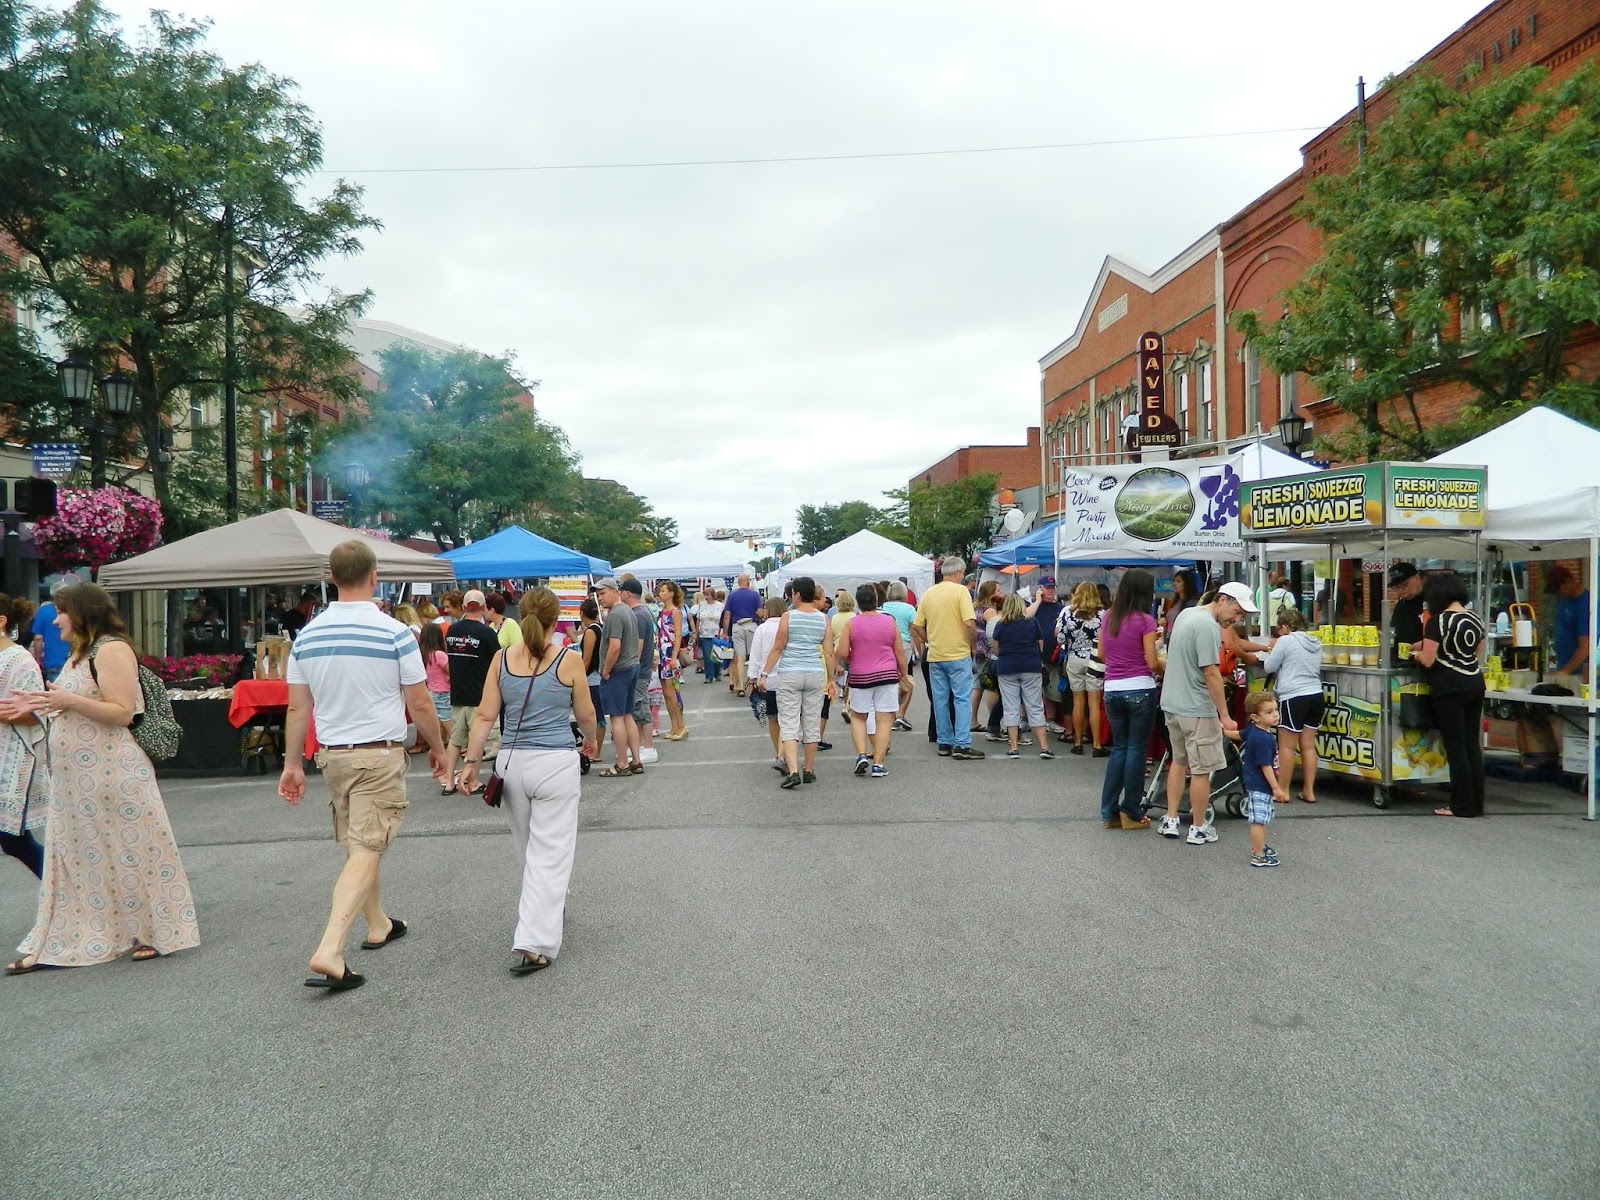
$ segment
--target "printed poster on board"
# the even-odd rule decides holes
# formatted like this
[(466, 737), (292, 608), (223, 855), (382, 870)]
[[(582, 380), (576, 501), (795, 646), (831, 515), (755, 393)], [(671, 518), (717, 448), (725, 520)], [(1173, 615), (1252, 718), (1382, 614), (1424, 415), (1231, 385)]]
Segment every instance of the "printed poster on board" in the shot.
[(1062, 521), (1056, 532), (1058, 558), (1112, 557), (1158, 561), (1180, 559), (1240, 559), (1244, 553), (1239, 531), (1240, 457), (1188, 459), (1156, 464), (1138, 464), (1069, 468), (1064, 472)]

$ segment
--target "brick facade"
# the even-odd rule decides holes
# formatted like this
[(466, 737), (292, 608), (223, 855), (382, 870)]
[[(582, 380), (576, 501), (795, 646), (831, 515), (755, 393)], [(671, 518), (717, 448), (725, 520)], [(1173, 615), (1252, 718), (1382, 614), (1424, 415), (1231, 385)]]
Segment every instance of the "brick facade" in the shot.
[(1040, 431), (1038, 427), (1029, 427), (1025, 445), (981, 445), (962, 447), (912, 477), (909, 481), (911, 488), (922, 484), (941, 485), (984, 473), (995, 473), (1000, 475), (1000, 488), (1019, 491), (1038, 486), (1041, 476), (1041, 452)]
[(1125, 460), (1123, 422), (1135, 412), (1138, 400), (1136, 348), (1139, 336), (1152, 329), (1163, 335), (1167, 357), (1167, 402), (1189, 446), (1213, 441), (1218, 404), (1216, 357), (1226, 335), (1218, 321), (1219, 241), (1213, 230), (1149, 276), (1113, 256), (1105, 260), (1074, 333), (1041, 360), (1041, 397), (1044, 438), (1044, 512), (1048, 515), (1060, 512), (1062, 473), (1070, 462), (1087, 463)]

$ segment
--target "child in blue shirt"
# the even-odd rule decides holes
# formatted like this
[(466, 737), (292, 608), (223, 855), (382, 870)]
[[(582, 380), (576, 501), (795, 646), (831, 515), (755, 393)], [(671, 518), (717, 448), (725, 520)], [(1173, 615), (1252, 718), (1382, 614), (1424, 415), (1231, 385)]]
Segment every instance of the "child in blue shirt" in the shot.
[(1275, 867), (1279, 865), (1278, 855), (1266, 842), (1267, 828), (1273, 820), (1275, 798), (1286, 803), (1288, 794), (1278, 774), (1278, 745), (1276, 730), (1279, 723), (1279, 708), (1274, 692), (1258, 691), (1246, 697), (1245, 710), (1250, 723), (1244, 729), (1242, 752), (1242, 780), (1246, 793), (1245, 814), (1250, 824), (1252, 855), (1250, 862), (1251, 867)]

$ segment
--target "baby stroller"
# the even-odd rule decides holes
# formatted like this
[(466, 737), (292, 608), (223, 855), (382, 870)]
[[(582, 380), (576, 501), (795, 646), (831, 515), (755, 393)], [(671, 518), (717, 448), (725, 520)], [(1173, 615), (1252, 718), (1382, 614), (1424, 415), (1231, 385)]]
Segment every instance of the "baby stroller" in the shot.
[[(1245, 794), (1242, 778), (1242, 765), (1237, 744), (1231, 737), (1224, 740), (1225, 766), (1210, 776), (1210, 801), (1202, 823), (1209, 824), (1213, 821), (1216, 809), (1220, 806), (1232, 817), (1242, 817)], [(1166, 782), (1171, 759), (1170, 745), (1166, 745), (1147, 781), (1142, 799), (1142, 807), (1146, 813), (1157, 810), (1164, 815), (1166, 808)], [(1189, 804), (1187, 793), (1180, 804), (1180, 813), (1190, 813), (1191, 824), (1193, 819)]]

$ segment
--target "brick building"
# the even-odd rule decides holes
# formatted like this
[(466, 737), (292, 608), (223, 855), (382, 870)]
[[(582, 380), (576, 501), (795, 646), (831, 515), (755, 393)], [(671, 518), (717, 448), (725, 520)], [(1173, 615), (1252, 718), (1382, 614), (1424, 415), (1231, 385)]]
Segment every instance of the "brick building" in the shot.
[[(1358, 118), (1354, 108), (1302, 147), (1302, 167), (1220, 226), (1226, 312), (1256, 310), (1269, 320), (1282, 308), (1282, 294), (1319, 255), (1317, 234), (1295, 210), (1306, 199), (1306, 185), (1321, 174), (1351, 170), (1355, 154), (1346, 137)], [(1473, 71), (1490, 75), (1538, 64), (1550, 70), (1554, 81), (1565, 78), (1600, 51), (1600, 5), (1591, 0), (1502, 0), (1489, 6), (1418, 60), (1464, 85)], [(1315, 395), (1302, 378), (1277, 379), (1247, 344), (1225, 356), (1228, 437), (1272, 430), (1280, 416), (1297, 407), (1312, 428), (1327, 434), (1348, 432), (1353, 419), (1332, 403)], [(1425, 425), (1453, 421), (1470, 395), (1461, 386), (1446, 386), (1421, 394), (1418, 407)], [(1600, 331), (1591, 326), (1569, 342), (1566, 359), (1586, 375), (1600, 374)], [(1368, 126), (1380, 124), (1392, 109), (1390, 93), (1379, 89), (1365, 106)]]
[[(1319, 254), (1317, 235), (1298, 211), (1310, 179), (1354, 165), (1346, 137), (1357, 116), (1353, 109), (1303, 146), (1301, 167), (1149, 276), (1115, 258), (1106, 259), (1074, 334), (1041, 359), (1041, 420), (1044, 431), (1046, 511), (1059, 511), (1059, 494), (1052, 486), (1063, 461), (1124, 461), (1121, 425), (1138, 403), (1133, 356), (1136, 335), (1153, 328), (1166, 336), (1168, 404), (1185, 436), (1179, 454), (1208, 453), (1273, 433), (1281, 415), (1298, 410), (1314, 433), (1346, 433), (1351, 419), (1297, 376), (1280, 380), (1227, 324), (1234, 312), (1256, 310), (1271, 320), (1287, 288), (1301, 277)], [(1498, 0), (1419, 59), (1464, 85), (1471, 72), (1513, 71), (1537, 62), (1559, 81), (1600, 52), (1600, 4), (1593, 0)], [(1445, 386), (1424, 394), (1419, 403), (1425, 424), (1440, 424), (1453, 419), (1469, 396), (1460, 386)], [(1567, 345), (1565, 360), (1586, 376), (1600, 375), (1600, 328), (1582, 329)], [(1390, 95), (1380, 89), (1367, 104), (1368, 125), (1380, 124), (1390, 110)]]
[(1041, 478), (1041, 454), (1040, 431), (1039, 427), (1029, 427), (1025, 445), (980, 445), (961, 447), (911, 478), (909, 486), (946, 484), (979, 474), (995, 473), (1000, 476), (999, 488), (1020, 492), (1038, 486)]
[(1138, 406), (1137, 340), (1151, 329), (1163, 335), (1167, 354), (1169, 406), (1183, 431), (1185, 447), (1196, 447), (1220, 435), (1214, 424), (1220, 408), (1215, 363), (1225, 337), (1218, 300), (1222, 274), (1218, 235), (1214, 229), (1150, 275), (1115, 257), (1106, 257), (1074, 333), (1041, 360), (1044, 514), (1060, 513), (1062, 474), (1069, 464), (1121, 459), (1124, 423), (1132, 418)]

